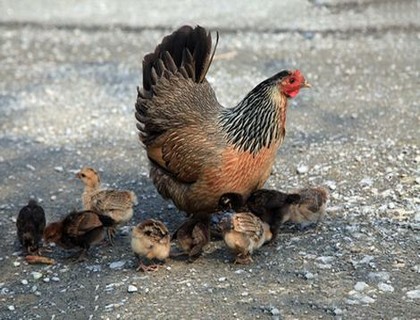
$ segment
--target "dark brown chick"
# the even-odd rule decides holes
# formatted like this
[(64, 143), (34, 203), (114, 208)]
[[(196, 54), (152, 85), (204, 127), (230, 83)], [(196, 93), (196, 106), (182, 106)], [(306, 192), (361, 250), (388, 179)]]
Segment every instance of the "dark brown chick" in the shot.
[(135, 226), (132, 231), (131, 246), (133, 251), (139, 258), (139, 265), (137, 270), (148, 271), (157, 271), (160, 265), (154, 264), (146, 265), (141, 261), (141, 257), (144, 257), (150, 260), (156, 259), (164, 262), (169, 256), (170, 252), (170, 235), (166, 226), (160, 221), (153, 219), (148, 219)]
[(44, 240), (48, 243), (53, 242), (65, 249), (73, 249), (80, 248), (81, 250), (77, 255), (76, 261), (81, 261), (85, 260), (88, 251), (90, 247), (103, 241), (105, 234), (105, 228), (114, 225), (115, 222), (110, 217), (102, 215), (90, 210), (84, 211), (74, 211), (69, 214), (60, 221), (51, 223), (47, 225), (44, 231)]
[(274, 241), (277, 237), (280, 226), (290, 219), (290, 213), (289, 208), (293, 205), (299, 204), (300, 199), (300, 195), (296, 193), (290, 194), (285, 193), (275, 190), (261, 189), (252, 193), (250, 197), (247, 200), (247, 206), (252, 213), (259, 217), (270, 226), (270, 229), (273, 235), (271, 241)]
[(172, 239), (176, 239), (179, 247), (183, 251), (179, 254), (175, 253), (171, 253), (171, 256), (188, 255), (188, 261), (191, 262), (195, 261), (202, 253), (203, 246), (209, 242), (210, 233), (209, 229), (205, 223), (199, 220), (192, 218), (183, 223), (175, 232), (172, 237)]
[(297, 70), (284, 70), (279, 72), (257, 85), (233, 108), (225, 108), (218, 102), (214, 90), (205, 78), (212, 61), (212, 38), (209, 32), (201, 27), (183, 26), (163, 39), (159, 45), (143, 58), (143, 76), (142, 87), (138, 89), (135, 115), (138, 122), (139, 136), (144, 146), (151, 165), (150, 176), (157, 190), (164, 198), (172, 200), (178, 209), (193, 217), (195, 221), (209, 227), (209, 216), (217, 210), (219, 198), (225, 193), (230, 192), (238, 193), (245, 199), (254, 191), (263, 186), (270, 174), (279, 148), (285, 137), (288, 100), (298, 95), (301, 89), (309, 86), (301, 72)]
[(104, 215), (111, 217), (115, 223), (114, 225), (107, 229), (109, 242), (112, 244), (116, 233), (116, 227), (130, 220), (133, 215), (133, 206), (137, 204), (137, 198), (134, 192), (126, 190), (102, 189), (101, 190), (99, 174), (93, 168), (85, 167), (80, 170), (76, 175), (84, 184), (85, 186), (82, 198), (83, 205), (85, 210), (92, 210)]
[(45, 214), (43, 208), (37, 204), (36, 200), (30, 199), (27, 206), (24, 206), (20, 211), (18, 215), (16, 223), (17, 231), (17, 235), (20, 242), (27, 254), (32, 255), (39, 255), (39, 244), (42, 239), (43, 232), (46, 224)]
[(221, 228), (224, 240), (227, 246), (235, 253), (236, 257), (234, 263), (241, 264), (248, 264), (253, 261), (251, 255), (254, 251), (258, 249), (266, 242), (271, 240), (272, 234), (269, 225), (253, 214), (249, 212), (237, 212), (235, 213), (226, 213), (226, 216), (222, 219), (220, 227)]

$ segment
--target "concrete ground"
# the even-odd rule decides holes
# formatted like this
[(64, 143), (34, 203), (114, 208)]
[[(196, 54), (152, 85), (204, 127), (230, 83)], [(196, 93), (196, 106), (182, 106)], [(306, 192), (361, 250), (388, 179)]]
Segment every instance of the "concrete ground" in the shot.
[[(361, 0), (257, 1), (244, 4), (239, 1), (70, 1), (0, 1), (0, 239), (0, 319), (376, 319), (420, 319), (419, 207), (420, 117), (419, 108), (420, 30), (418, 1)], [(257, 83), (283, 69), (299, 68), (313, 86), (291, 101), (288, 116), (287, 135), (267, 186), (287, 191), (307, 185), (326, 185), (331, 192), (327, 215), (318, 228), (300, 232), (283, 232), (273, 246), (264, 247), (254, 255), (254, 264), (247, 266), (232, 265), (232, 256), (221, 241), (212, 242), (202, 257), (192, 264), (179, 260), (169, 260), (165, 268), (154, 274), (137, 273), (129, 244), (129, 228), (145, 218), (156, 217), (164, 221), (172, 232), (184, 218), (172, 204), (161, 199), (148, 178), (148, 166), (144, 151), (138, 142), (133, 111), (137, 87), (141, 80), (141, 59), (168, 33), (185, 23), (202, 25), (220, 33), (219, 47), (208, 77), (223, 105), (233, 106)], [(85, 164), (100, 169), (103, 182), (113, 187), (133, 189), (140, 199), (132, 221), (119, 232), (116, 245), (94, 248), (87, 263), (73, 264), (65, 260), (67, 253), (56, 248), (51, 255), (58, 263), (52, 266), (26, 265), (16, 238), (15, 224), (17, 213), (31, 196), (37, 198), (45, 209), (48, 221), (53, 221), (75, 208), (81, 208), (82, 185), (74, 179), (74, 173)], [(127, 292), (133, 285), (138, 291)]]

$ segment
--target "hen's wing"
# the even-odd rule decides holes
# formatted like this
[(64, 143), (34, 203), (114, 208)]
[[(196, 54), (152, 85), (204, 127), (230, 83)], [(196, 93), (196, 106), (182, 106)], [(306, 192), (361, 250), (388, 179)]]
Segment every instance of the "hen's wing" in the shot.
[(213, 135), (218, 131), (215, 127), (220, 106), (210, 84), (204, 79), (211, 61), (211, 35), (206, 32), (204, 28), (199, 27), (193, 28), (185, 26), (164, 38), (161, 44), (157, 46), (154, 53), (146, 55), (143, 62), (143, 88), (139, 90), (136, 105), (136, 115), (140, 137), (146, 148), (149, 159), (179, 181), (188, 183), (196, 181), (201, 172), (204, 160), (213, 157), (219, 139)]

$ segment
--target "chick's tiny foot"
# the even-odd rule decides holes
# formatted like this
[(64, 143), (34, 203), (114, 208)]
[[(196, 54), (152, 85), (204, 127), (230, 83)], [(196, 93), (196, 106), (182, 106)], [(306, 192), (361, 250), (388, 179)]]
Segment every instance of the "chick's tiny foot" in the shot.
[(142, 263), (140, 263), (136, 270), (136, 271), (151, 272), (155, 272), (159, 270), (162, 266), (162, 265), (153, 264), (149, 265), (146, 265)]
[(244, 255), (240, 254), (239, 256), (238, 254), (234, 261), (234, 264), (238, 264), (245, 265), (249, 264), (253, 262), (253, 260), (250, 255)]

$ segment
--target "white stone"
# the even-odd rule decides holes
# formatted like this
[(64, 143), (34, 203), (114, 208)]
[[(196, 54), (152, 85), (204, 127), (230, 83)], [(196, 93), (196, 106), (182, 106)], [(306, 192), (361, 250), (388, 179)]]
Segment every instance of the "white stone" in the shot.
[(112, 269), (120, 269), (124, 266), (126, 262), (124, 261), (115, 261), (117, 262), (113, 262), (108, 266)]
[(300, 174), (304, 174), (308, 172), (309, 171), (309, 167), (306, 165), (298, 165), (298, 167), (296, 169), (297, 173)]
[(23, 285), (27, 285), (28, 283), (29, 282), (25, 279), (21, 280), (21, 282)]
[(378, 285), (378, 289), (384, 292), (394, 292), (394, 290), (393, 286), (390, 285), (382, 282), (381, 281)]
[(63, 170), (64, 170), (62, 166), (58, 166), (54, 167), (54, 170), (58, 172), (63, 172)]
[(9, 305), (11, 306), (8, 306), (8, 310), (13, 311), (15, 310), (15, 307), (13, 305)]
[(16, 261), (12, 263), (14, 264), (13, 265), (16, 267), (20, 266), (22, 264), (20, 262)]
[(33, 279), (37, 280), (41, 278), (42, 277), (42, 273), (38, 272), (32, 272), (31, 274), (33, 278)]
[(415, 289), (417, 290), (412, 290), (407, 292), (406, 294), (408, 298), (413, 299), (419, 299), (420, 297), (420, 289)]
[(60, 278), (58, 277), (52, 277), (51, 280), (55, 282), (59, 282), (60, 280)]
[(42, 279), (44, 280), (43, 281), (46, 283), (50, 282), (50, 278), (46, 277)]
[(357, 282), (354, 287), (355, 290), (358, 291), (362, 291), (369, 287), (369, 285), (367, 283), (363, 282)]
[(137, 292), (138, 290), (138, 288), (137, 287), (133, 285), (129, 285), (127, 291), (130, 293)]
[(220, 282), (222, 282), (226, 281), (226, 277), (221, 277), (217, 280)]

